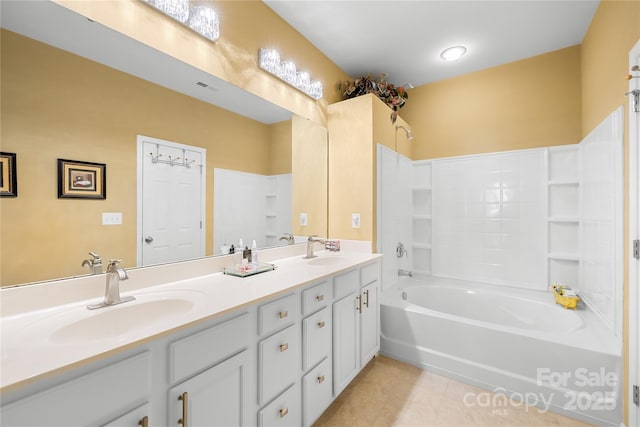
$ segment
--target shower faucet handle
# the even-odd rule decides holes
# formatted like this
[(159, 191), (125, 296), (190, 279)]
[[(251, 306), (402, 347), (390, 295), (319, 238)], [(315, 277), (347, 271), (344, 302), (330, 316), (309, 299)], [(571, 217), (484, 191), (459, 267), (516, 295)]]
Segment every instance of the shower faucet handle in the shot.
[(406, 250), (404, 245), (402, 242), (398, 242), (396, 249), (396, 254), (397, 258), (401, 258), (404, 256), (408, 256), (407, 250)]

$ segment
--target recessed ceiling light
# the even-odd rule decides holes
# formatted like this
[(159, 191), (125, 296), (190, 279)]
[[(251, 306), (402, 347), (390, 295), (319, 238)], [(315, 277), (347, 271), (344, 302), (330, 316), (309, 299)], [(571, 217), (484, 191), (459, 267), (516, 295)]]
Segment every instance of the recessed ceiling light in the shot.
[(446, 49), (441, 52), (440, 57), (444, 60), (449, 62), (454, 61), (460, 58), (467, 53), (467, 48), (463, 46), (454, 46)]

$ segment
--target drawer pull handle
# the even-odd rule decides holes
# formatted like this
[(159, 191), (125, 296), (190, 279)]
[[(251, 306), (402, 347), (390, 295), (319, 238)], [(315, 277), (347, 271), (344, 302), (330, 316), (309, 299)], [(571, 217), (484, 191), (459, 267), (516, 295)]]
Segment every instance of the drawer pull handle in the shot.
[(179, 396), (178, 400), (182, 401), (182, 418), (178, 420), (178, 423), (182, 425), (184, 427), (188, 427), (188, 392), (184, 392)]
[(280, 352), (283, 352), (287, 350), (288, 348), (288, 343), (284, 343), (279, 346)]
[(144, 416), (139, 422), (138, 425), (142, 427), (148, 427), (148, 416)]
[(365, 307), (369, 308), (369, 290), (367, 290), (364, 292), (366, 296)]
[(317, 325), (318, 325), (318, 328), (324, 328), (325, 326), (325, 321), (319, 321)]
[(283, 418), (288, 414), (288, 408), (282, 408), (284, 409), (280, 409), (279, 412), (280, 417)]
[(279, 312), (279, 318), (282, 319), (286, 318), (288, 315), (288, 311), (284, 310)]
[(319, 302), (324, 300), (324, 296), (325, 295), (321, 294), (316, 296), (316, 300)]
[(361, 313), (362, 311), (362, 300), (361, 296), (357, 296), (356, 298), (357, 302), (356, 310)]
[(325, 378), (325, 376), (323, 375), (321, 375), (317, 377), (317, 382), (320, 384), (324, 382)]

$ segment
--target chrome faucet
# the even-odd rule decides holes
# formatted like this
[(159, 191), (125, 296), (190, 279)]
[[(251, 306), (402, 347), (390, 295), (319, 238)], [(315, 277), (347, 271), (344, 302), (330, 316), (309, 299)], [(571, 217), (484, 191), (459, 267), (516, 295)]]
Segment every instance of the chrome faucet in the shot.
[(119, 284), (121, 280), (127, 280), (128, 278), (127, 272), (122, 268), (118, 268), (117, 265), (123, 261), (111, 259), (109, 262), (106, 273), (106, 284), (104, 301), (96, 304), (88, 305), (87, 308), (91, 310), (115, 305), (134, 300), (134, 296), (128, 296), (124, 298), (120, 298), (120, 291)]
[(288, 233), (284, 233), (284, 235), (278, 239), (280, 240), (278, 241), (283, 241), (283, 240), (287, 242), (287, 245), (292, 245), (295, 243), (293, 234)]
[(398, 271), (398, 276), (404, 276), (413, 277), (413, 275), (412, 271), (408, 270), (400, 269)]
[(95, 275), (102, 273), (102, 260), (99, 255), (93, 252), (89, 252), (89, 255), (91, 255), (92, 259), (85, 259), (82, 263), (82, 267), (89, 266), (90, 274)]
[(307, 242), (307, 247), (305, 259), (315, 258), (313, 246), (316, 242), (322, 243), (323, 245), (326, 244), (326, 241), (322, 239), (317, 238), (317, 235), (312, 235), (308, 237)]

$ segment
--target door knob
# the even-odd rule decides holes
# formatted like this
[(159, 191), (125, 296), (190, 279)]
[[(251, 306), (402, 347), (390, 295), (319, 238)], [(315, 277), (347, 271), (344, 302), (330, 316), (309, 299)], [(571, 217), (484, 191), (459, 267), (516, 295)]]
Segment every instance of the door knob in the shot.
[(154, 240), (151, 236), (147, 236), (144, 240), (145, 240), (145, 242), (149, 244), (153, 242)]

